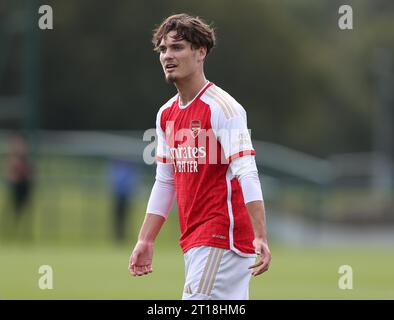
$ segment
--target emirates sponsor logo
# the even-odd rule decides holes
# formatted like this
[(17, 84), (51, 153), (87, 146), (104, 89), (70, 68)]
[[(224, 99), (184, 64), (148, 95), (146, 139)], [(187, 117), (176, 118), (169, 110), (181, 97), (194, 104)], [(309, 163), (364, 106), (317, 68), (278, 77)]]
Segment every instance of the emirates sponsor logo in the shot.
[(172, 159), (181, 160), (193, 159), (204, 158), (206, 157), (206, 150), (204, 146), (198, 147), (193, 147), (189, 146), (185, 147), (181, 146), (176, 147), (178, 148), (170, 148), (170, 151)]
[(238, 128), (230, 129), (222, 128), (218, 130), (208, 129), (203, 128), (201, 120), (189, 120), (188, 126), (175, 130), (173, 121), (167, 121), (165, 127), (164, 134), (160, 137), (156, 136), (156, 130), (152, 129), (144, 134), (143, 141), (150, 141), (153, 136), (154, 141), (145, 148), (143, 155), (144, 161), (148, 164), (154, 163), (156, 155), (169, 161), (170, 160), (176, 164), (187, 162), (192, 162), (192, 169), (178, 170), (184, 172), (196, 172), (197, 165), (214, 164), (228, 164), (233, 158), (248, 154), (254, 154), (252, 143), (250, 136), (250, 131), (245, 128)]

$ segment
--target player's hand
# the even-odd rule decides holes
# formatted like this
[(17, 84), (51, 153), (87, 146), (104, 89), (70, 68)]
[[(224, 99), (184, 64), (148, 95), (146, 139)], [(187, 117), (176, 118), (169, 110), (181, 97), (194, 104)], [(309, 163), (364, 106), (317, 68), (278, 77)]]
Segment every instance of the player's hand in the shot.
[(129, 267), (128, 269), (130, 274), (134, 276), (140, 276), (148, 274), (152, 272), (153, 243), (149, 243), (141, 241), (138, 241), (130, 257), (129, 263)]
[(269, 249), (268, 244), (265, 240), (257, 238), (255, 238), (253, 242), (253, 245), (255, 249), (255, 253), (259, 256), (257, 262), (253, 265), (249, 267), (249, 269), (253, 269), (252, 275), (257, 276), (267, 271), (269, 267), (269, 265), (271, 261), (271, 254)]

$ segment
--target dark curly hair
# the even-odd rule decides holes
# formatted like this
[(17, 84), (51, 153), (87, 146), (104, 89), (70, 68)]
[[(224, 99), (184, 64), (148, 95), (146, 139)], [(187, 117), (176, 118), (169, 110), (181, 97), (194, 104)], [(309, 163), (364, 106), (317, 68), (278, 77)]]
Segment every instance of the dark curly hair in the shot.
[(163, 38), (170, 32), (175, 30), (178, 33), (174, 40), (185, 40), (191, 43), (192, 47), (196, 49), (204, 46), (207, 50), (207, 55), (215, 45), (216, 41), (215, 32), (213, 28), (207, 24), (204, 20), (199, 17), (193, 17), (187, 14), (183, 13), (173, 15), (166, 18), (157, 29), (154, 30), (152, 41), (155, 51), (159, 51), (158, 48)]

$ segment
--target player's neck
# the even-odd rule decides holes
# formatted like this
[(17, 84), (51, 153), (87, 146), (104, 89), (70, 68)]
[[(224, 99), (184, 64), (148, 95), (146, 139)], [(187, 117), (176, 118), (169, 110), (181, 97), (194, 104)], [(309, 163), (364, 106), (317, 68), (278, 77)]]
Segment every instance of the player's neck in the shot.
[(175, 84), (180, 98), (180, 104), (182, 105), (186, 105), (191, 101), (192, 101), (205, 85), (206, 85), (207, 81), (204, 75), (205, 74), (200, 75), (194, 79), (178, 82)]

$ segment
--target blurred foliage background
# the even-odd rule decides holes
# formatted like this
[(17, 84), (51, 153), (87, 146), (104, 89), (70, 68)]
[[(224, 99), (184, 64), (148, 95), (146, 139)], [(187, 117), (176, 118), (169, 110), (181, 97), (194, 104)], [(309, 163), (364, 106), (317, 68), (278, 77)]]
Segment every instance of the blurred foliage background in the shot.
[[(373, 80), (374, 54), (378, 48), (393, 51), (393, 3), (389, 1), (348, 1), (355, 13), (353, 31), (340, 31), (338, 27), (338, 9), (342, 1), (312, 1), (308, 0), (286, 1), (161, 1), (116, 1), (105, 3), (89, 0), (81, 0), (37, 2), (51, 5), (54, 13), (54, 31), (39, 32), (41, 99), (38, 127), (49, 129), (100, 129), (143, 130), (154, 125), (155, 112), (175, 90), (164, 82), (157, 55), (152, 51), (151, 38), (152, 31), (167, 15), (179, 12), (196, 13), (217, 28), (218, 45), (207, 61), (206, 69), (208, 78), (233, 94), (248, 110), (250, 126), (255, 138), (279, 143), (320, 156), (326, 156), (334, 153), (372, 150), (372, 127), (371, 116), (375, 107), (376, 86)], [(0, 11), (3, 33), (2, 56), (9, 61), (3, 68), (1, 80), (1, 95), (20, 94), (23, 81), (27, 28), (33, 27), (26, 23), (26, 1), (3, 1)]]

